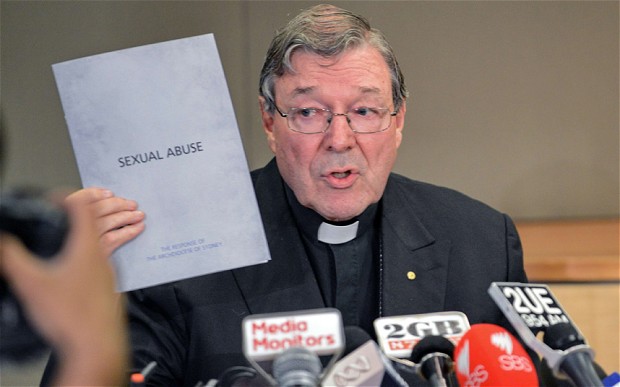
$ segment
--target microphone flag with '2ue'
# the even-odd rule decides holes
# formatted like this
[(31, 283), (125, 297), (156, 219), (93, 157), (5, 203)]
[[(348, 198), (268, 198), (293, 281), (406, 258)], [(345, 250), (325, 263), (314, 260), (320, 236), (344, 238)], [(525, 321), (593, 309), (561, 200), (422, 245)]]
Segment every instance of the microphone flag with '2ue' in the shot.
[(288, 349), (294, 347), (302, 347), (319, 356), (329, 357), (328, 368), (337, 360), (344, 348), (344, 330), (340, 313), (335, 307), (310, 310), (252, 315), (245, 317), (242, 323), (243, 354), (250, 363), (266, 378), (275, 384), (275, 381), (271, 375), (274, 361)]
[[(576, 385), (603, 386), (594, 368), (594, 352), (586, 343), (580, 331), (552, 294), (547, 285), (539, 284), (493, 282), (488, 290), (489, 293), (526, 345), (542, 356), (556, 377), (571, 379)], [(537, 335), (542, 332), (543, 341), (537, 339)]]
[(492, 324), (474, 324), (470, 329), (461, 339), (454, 352), (455, 371), (460, 387), (497, 386), (538, 386), (538, 378), (535, 368), (528, 354), (520, 343), (505, 328)]
[(525, 327), (535, 336), (540, 332), (544, 332), (550, 326), (561, 322), (568, 323), (575, 326), (566, 313), (552, 294), (548, 286), (539, 284), (511, 283), (493, 282), (488, 291), (490, 295), (508, 319), (512, 322)]
[(423, 337), (432, 335), (437, 336), (442, 336), (450, 340), (456, 345), (464, 334), (470, 327), (469, 322), (465, 314), (460, 312), (439, 312), (437, 313), (383, 317), (379, 318), (374, 321), (374, 325), (377, 338), (383, 352), (388, 356), (395, 359), (409, 359), (413, 348)]

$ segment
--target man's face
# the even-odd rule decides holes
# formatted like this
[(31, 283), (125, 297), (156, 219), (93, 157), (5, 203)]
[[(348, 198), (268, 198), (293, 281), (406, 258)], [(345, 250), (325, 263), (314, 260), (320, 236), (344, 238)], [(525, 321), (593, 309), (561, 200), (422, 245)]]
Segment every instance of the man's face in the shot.
[[(362, 213), (368, 206), (381, 198), (390, 172), (394, 164), (401, 140), (406, 108), (404, 102), (396, 116), (392, 117), (389, 128), (382, 132), (366, 134), (353, 132), (344, 116), (334, 116), (326, 133), (306, 134), (291, 131), (287, 125), (287, 120), (277, 113), (271, 114), (265, 112), (261, 98), (262, 120), (270, 148), (275, 155), (279, 171), (301, 204), (316, 211), (325, 218), (334, 221), (348, 220)], [(346, 51), (337, 59), (327, 59), (315, 54), (299, 51), (293, 53), (291, 60), (295, 72), (283, 75), (275, 81), (275, 103), (284, 114), (291, 108), (319, 108), (328, 109), (335, 113), (344, 113), (352, 109), (362, 107), (376, 107), (394, 110), (390, 74), (385, 61), (377, 50), (368, 45)]]

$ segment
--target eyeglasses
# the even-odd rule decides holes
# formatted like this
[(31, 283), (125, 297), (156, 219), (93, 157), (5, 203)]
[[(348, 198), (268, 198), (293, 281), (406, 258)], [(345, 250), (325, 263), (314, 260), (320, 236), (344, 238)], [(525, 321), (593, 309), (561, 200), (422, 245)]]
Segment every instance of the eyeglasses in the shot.
[(382, 132), (388, 129), (391, 123), (391, 117), (396, 115), (397, 111), (391, 111), (387, 108), (363, 107), (352, 109), (344, 113), (334, 113), (328, 109), (316, 108), (291, 108), (286, 113), (282, 113), (279, 108), (275, 106), (276, 110), (282, 117), (287, 119), (287, 123), (290, 130), (301, 133), (308, 134), (325, 133), (335, 116), (345, 116), (348, 124), (353, 132), (362, 134)]

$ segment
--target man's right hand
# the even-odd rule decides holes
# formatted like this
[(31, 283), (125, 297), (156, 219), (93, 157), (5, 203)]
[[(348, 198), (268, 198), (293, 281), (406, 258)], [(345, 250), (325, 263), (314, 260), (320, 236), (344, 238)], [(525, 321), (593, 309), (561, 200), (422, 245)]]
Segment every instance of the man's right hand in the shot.
[(145, 226), (144, 221), (145, 216), (143, 212), (138, 210), (138, 204), (134, 201), (115, 196), (110, 190), (99, 188), (86, 188), (77, 191), (67, 196), (65, 200), (70, 204), (76, 202), (89, 206), (95, 217), (96, 227), (99, 234), (99, 241), (105, 255), (110, 255), (116, 248), (133, 239), (143, 231)]

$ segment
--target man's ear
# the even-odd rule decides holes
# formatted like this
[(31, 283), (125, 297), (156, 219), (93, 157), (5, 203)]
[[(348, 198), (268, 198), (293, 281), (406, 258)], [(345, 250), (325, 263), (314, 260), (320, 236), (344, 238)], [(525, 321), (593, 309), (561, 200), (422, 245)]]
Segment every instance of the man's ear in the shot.
[(274, 116), (272, 113), (268, 112), (266, 107), (267, 103), (264, 97), (260, 96), (258, 98), (260, 108), (261, 118), (263, 129), (267, 137), (268, 144), (274, 155), (276, 147), (274, 133)]
[(398, 148), (400, 145), (402, 141), (402, 132), (404, 127), (405, 121), (406, 105), (406, 101), (403, 101), (396, 116), (394, 117), (396, 134), (396, 147)]

